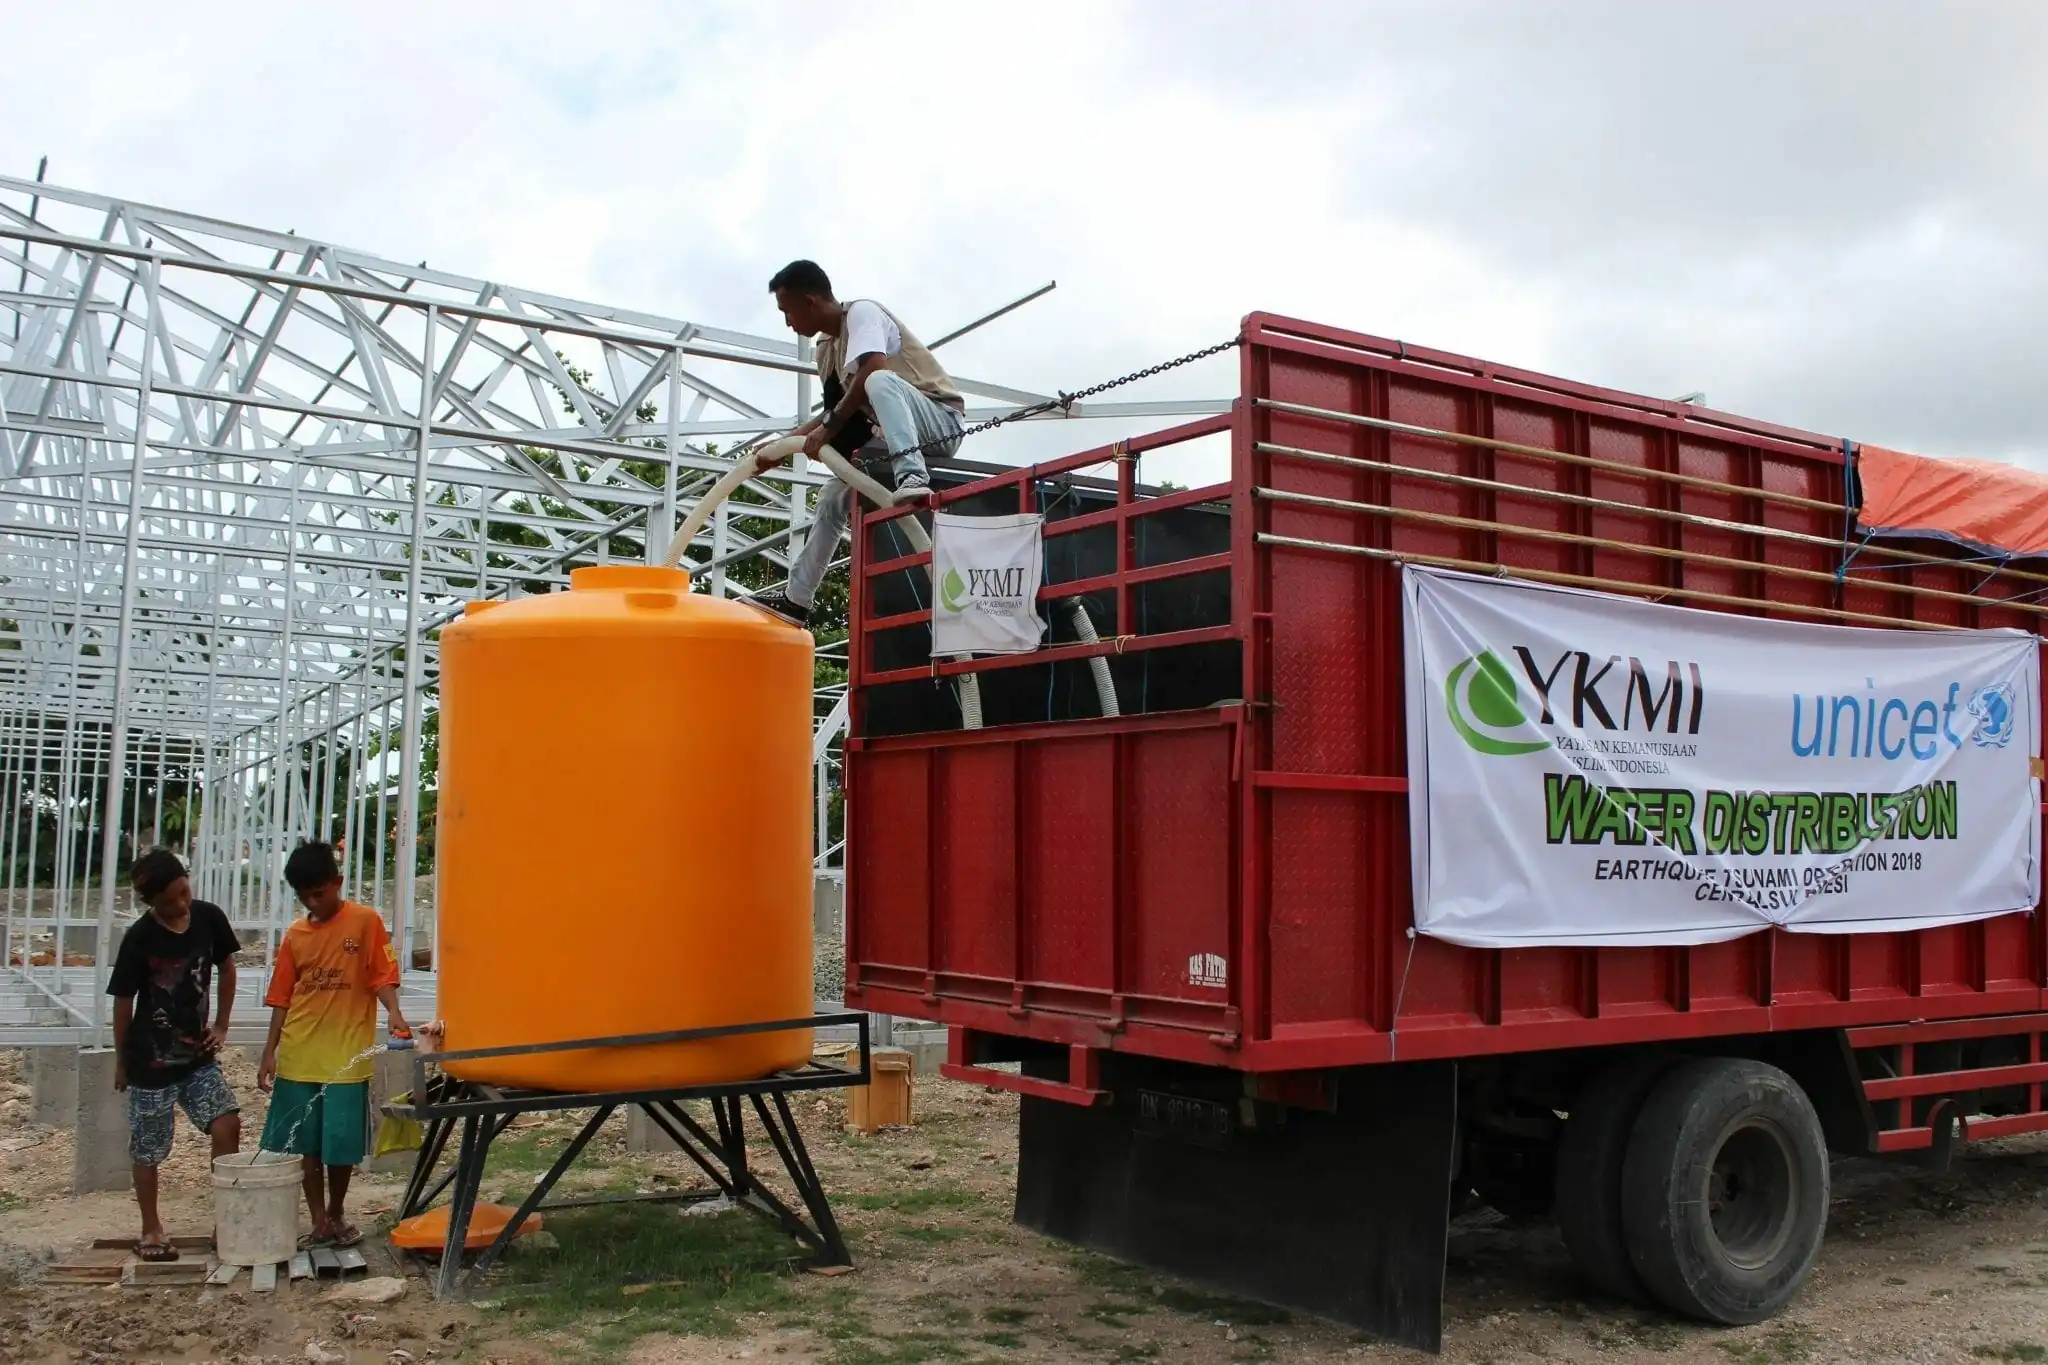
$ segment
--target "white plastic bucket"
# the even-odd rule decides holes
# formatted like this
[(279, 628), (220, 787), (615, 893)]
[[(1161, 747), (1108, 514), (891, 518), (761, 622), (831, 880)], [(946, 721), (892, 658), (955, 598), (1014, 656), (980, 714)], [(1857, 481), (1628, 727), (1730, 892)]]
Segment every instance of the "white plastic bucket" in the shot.
[(254, 1267), (290, 1261), (297, 1248), (297, 1214), (300, 1197), (302, 1164), (297, 1156), (259, 1151), (218, 1156), (213, 1163), (216, 1256), (223, 1265)]

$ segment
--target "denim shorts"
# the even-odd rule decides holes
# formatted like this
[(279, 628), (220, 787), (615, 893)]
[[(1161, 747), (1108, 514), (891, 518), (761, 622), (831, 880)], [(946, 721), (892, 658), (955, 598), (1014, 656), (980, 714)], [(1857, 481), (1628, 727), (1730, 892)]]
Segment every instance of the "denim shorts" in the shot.
[(172, 1146), (176, 1108), (182, 1106), (194, 1128), (206, 1133), (221, 1116), (239, 1112), (239, 1106), (217, 1063), (205, 1063), (177, 1082), (158, 1088), (139, 1088), (132, 1085), (127, 1089), (131, 1160), (138, 1166), (157, 1167), (169, 1156)]

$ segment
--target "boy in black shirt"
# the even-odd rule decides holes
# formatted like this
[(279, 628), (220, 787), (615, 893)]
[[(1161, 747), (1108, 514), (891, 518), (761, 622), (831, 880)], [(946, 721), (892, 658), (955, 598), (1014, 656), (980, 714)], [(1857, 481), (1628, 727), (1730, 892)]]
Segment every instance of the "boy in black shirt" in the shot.
[[(185, 869), (170, 851), (157, 848), (137, 859), (129, 873), (137, 896), (151, 908), (124, 933), (107, 989), (115, 1000), (116, 1090), (127, 1092), (135, 1189), (144, 1227), (136, 1252), (145, 1261), (177, 1260), (157, 1212), (158, 1167), (170, 1154), (176, 1109), (181, 1103), (194, 1127), (209, 1133), (215, 1158), (239, 1150), (239, 1108), (215, 1058), (227, 1036), (236, 983), (233, 957), (240, 947), (224, 913), (214, 904), (193, 899)], [(218, 1006), (209, 1025), (207, 994), (217, 970)]]

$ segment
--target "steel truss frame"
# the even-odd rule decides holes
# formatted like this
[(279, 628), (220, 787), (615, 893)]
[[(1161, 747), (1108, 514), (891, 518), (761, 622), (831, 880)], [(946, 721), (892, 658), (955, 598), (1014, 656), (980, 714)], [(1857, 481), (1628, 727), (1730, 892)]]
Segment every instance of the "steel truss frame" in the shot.
[[(345, 839), (347, 877), (392, 917), (399, 944), (413, 948), (433, 914), (419, 854), (421, 772), (430, 771), (437, 674), (435, 631), (469, 600), (559, 588), (573, 567), (619, 558), (656, 562), (696, 497), (730, 467), (736, 444), (794, 426), (815, 408), (811, 346), (409, 265), (338, 245), (31, 181), (0, 177), (0, 897), (0, 1004), (0, 1034), (104, 1036), (103, 979), (125, 897), (113, 878), (122, 851), (178, 836), (202, 896), (220, 903), (266, 961), (292, 910), (279, 873), (287, 848), (317, 831)], [(786, 568), (812, 519), (811, 491), (825, 476), (801, 458), (747, 485), (745, 516), (770, 531), (752, 536), (722, 507), (685, 554), (710, 591), (732, 591), (725, 567), (755, 555)], [(842, 689), (818, 697), (819, 838), (845, 708)], [(972, 422), (1045, 401), (1045, 395), (963, 378)], [(1053, 416), (1131, 418), (1217, 410), (1217, 403), (1076, 404)], [(35, 889), (31, 870), (55, 857), (55, 885)], [(1012, 303), (941, 338), (947, 342), (1018, 306)]]

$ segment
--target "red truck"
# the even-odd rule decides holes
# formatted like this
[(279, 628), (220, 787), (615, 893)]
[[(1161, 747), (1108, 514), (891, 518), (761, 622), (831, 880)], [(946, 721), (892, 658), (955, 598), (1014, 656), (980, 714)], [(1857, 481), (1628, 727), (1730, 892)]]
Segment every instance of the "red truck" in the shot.
[[(867, 513), (855, 542), (847, 786), (847, 1004), (950, 1027), (949, 1076), (1021, 1093), (1017, 1220), (1044, 1233), (1433, 1350), (1439, 1346), (1447, 1222), (1468, 1199), (1556, 1221), (1592, 1288), (1721, 1324), (1763, 1320), (1786, 1304), (1806, 1278), (1825, 1228), (1831, 1152), (1944, 1162), (1957, 1142), (2047, 1129), (2037, 675), (1972, 700), (1831, 702), (1832, 742), (1855, 752), (1996, 760), (2007, 733), (2020, 771), (1991, 901), (1962, 888), (1974, 872), (1897, 881), (1958, 852), (1938, 757), (1905, 793), (1687, 796), (1684, 823), (1706, 829), (1719, 796), (1726, 854), (1748, 804), (1779, 819), (1778, 849), (1842, 855), (1789, 893), (1731, 891), (1747, 873), (1684, 871), (1688, 893), (1653, 885), (1496, 897), (1538, 935), (1524, 942), (1417, 905), (1418, 887), (1475, 875), (1503, 833), (1485, 804), (1437, 806), (1426, 880), (1417, 881), (1416, 573), (1553, 589), (1598, 612), (1692, 608), (1683, 620), (1768, 633), (1825, 625), (1843, 648), (1938, 637), (1957, 648), (2017, 630), (2034, 671), (2048, 574), (2026, 570), (2045, 482), (2016, 470), (1939, 462), (1260, 313), (1240, 333), (1240, 394), (1227, 414), (944, 489), (942, 511), (1044, 514), (1044, 647), (1009, 657), (932, 658), (927, 554), (910, 553), (890, 510)], [(1685, 863), (1655, 777), (1614, 781), (1629, 809), (1571, 865), (1603, 880), (1649, 851)], [(1637, 671), (1654, 744), (1607, 751), (1683, 754), (1701, 675), (1674, 659), (1617, 673), (1608, 710), (1628, 708)], [(1474, 656), (1462, 694), (1475, 717), (1533, 724), (1544, 678)], [(1139, 456), (1195, 440), (1229, 444), (1229, 480), (1186, 490), (1140, 484)], [(1827, 899), (1867, 872), (1908, 888), (1898, 922), (1826, 921)], [(1579, 924), (1595, 903), (1676, 915), (1664, 932), (1544, 942), (1545, 923)], [(1585, 819), (1556, 805), (1572, 767), (1547, 777), (1553, 845)], [(964, 719), (956, 685), (971, 672), (980, 704)]]

